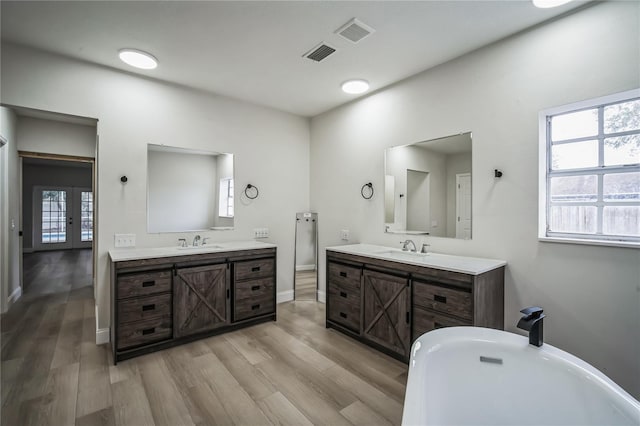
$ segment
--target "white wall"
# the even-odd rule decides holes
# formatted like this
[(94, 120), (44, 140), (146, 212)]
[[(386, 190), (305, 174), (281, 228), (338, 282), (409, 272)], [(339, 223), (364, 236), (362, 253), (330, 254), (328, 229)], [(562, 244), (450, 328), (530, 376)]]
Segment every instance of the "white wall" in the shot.
[[(76, 124), (25, 116), (18, 117), (18, 130), (19, 136), (18, 149), (23, 151), (63, 155), (87, 157), (91, 158), (95, 157), (96, 135), (96, 126)], [(2, 99), (3, 103), (7, 102), (3, 93)]]
[[(418, 243), (429, 242), (433, 251), (506, 259), (505, 328), (514, 332), (521, 307), (540, 304), (546, 310), (545, 340), (580, 357), (598, 367), (635, 396), (640, 398), (640, 250), (622, 248), (546, 243), (537, 241), (538, 112), (544, 108), (640, 87), (640, 4), (636, 2), (606, 2), (597, 5), (472, 53), (312, 119), (311, 126), (311, 208), (321, 216), (320, 248), (340, 244), (340, 229), (350, 229), (352, 242), (376, 243), (398, 247), (399, 235), (383, 234), (383, 150), (387, 147), (469, 131), (473, 131), (473, 240), (410, 236)], [(371, 203), (359, 196), (359, 187), (370, 180), (377, 191)], [(321, 252), (320, 291), (325, 289), (325, 255)], [(494, 167), (505, 171), (500, 181), (493, 178)]]
[[(235, 153), (236, 199), (235, 231), (199, 232), (203, 237), (211, 237), (211, 242), (252, 238), (252, 228), (269, 227), (271, 237), (267, 241), (278, 244), (277, 292), (292, 292), (293, 246), (294, 239), (292, 222), (296, 211), (308, 211), (309, 193), (309, 120), (279, 111), (151, 80), (5, 43), (2, 47), (1, 87), (2, 103), (99, 119), (98, 126), (99, 139), (97, 160), (98, 210), (98, 264), (96, 292), (99, 336), (105, 335), (110, 323), (110, 292), (108, 262), (108, 250), (112, 248), (114, 233), (136, 233), (138, 247), (175, 245), (179, 237), (192, 238), (196, 233), (150, 234), (146, 232), (146, 159), (148, 143), (230, 153)], [(247, 200), (240, 195), (247, 182), (256, 185), (261, 192), (256, 200)], [(130, 179), (126, 185), (121, 185), (120, 178), (124, 174)]]
[(9, 307), (21, 294), (20, 272), (21, 262), (19, 234), (21, 227), (19, 212), (19, 162), (16, 136), (17, 120), (15, 114), (8, 108), (0, 107), (0, 134), (7, 140), (7, 144), (0, 149), (0, 216), (2, 227), (0, 231), (0, 309), (4, 313)]

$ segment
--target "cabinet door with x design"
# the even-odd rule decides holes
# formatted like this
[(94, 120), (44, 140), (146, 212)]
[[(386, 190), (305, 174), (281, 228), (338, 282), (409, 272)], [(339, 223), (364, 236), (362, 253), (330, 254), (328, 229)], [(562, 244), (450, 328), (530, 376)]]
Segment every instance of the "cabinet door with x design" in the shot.
[(178, 269), (174, 278), (174, 337), (180, 337), (208, 331), (230, 324), (227, 270), (227, 264), (205, 266), (182, 268)]
[(408, 285), (408, 278), (373, 271), (364, 270), (364, 293), (363, 297), (364, 319), (363, 337), (388, 349), (404, 356), (408, 356), (410, 349), (410, 293)]

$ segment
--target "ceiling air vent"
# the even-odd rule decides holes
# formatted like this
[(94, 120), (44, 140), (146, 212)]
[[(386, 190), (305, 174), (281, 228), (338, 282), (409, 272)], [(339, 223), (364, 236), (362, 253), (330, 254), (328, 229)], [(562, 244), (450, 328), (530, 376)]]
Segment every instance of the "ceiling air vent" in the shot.
[(321, 61), (336, 51), (336, 49), (323, 42), (322, 42), (303, 55), (304, 57), (308, 58), (317, 62)]
[(370, 27), (355, 18), (350, 21), (334, 32), (341, 36), (354, 43), (357, 43), (375, 31), (374, 29)]

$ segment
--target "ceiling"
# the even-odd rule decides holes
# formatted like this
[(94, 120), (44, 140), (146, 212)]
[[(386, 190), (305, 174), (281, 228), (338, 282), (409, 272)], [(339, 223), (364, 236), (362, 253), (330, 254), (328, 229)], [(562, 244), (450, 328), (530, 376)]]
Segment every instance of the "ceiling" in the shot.
[[(166, 1), (3, 1), (1, 3), (1, 41), (30, 46), (70, 57), (271, 107), (304, 116), (314, 116), (363, 95), (348, 95), (340, 90), (341, 83), (352, 78), (367, 79), (371, 85), (370, 92), (381, 88), (584, 5), (587, 1), (577, 1), (552, 9), (536, 9), (529, 0), (493, 1), (226, 1), (216, 2)], [(136, 70), (118, 60), (117, 51), (126, 47), (145, 50), (159, 58), (159, 68), (149, 71)], [(356, 44), (336, 35), (335, 31), (355, 17), (376, 31)], [(320, 62), (315, 62), (302, 56), (321, 42), (326, 42), (338, 50)]]

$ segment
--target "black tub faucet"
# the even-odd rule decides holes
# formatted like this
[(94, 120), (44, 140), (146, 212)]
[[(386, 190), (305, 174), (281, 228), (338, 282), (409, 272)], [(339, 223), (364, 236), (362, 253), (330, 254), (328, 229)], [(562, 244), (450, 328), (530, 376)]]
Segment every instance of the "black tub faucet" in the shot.
[(543, 313), (543, 309), (539, 307), (529, 307), (520, 311), (524, 316), (518, 321), (517, 327), (521, 329), (529, 332), (529, 344), (539, 347), (543, 345), (543, 319), (545, 316)]

